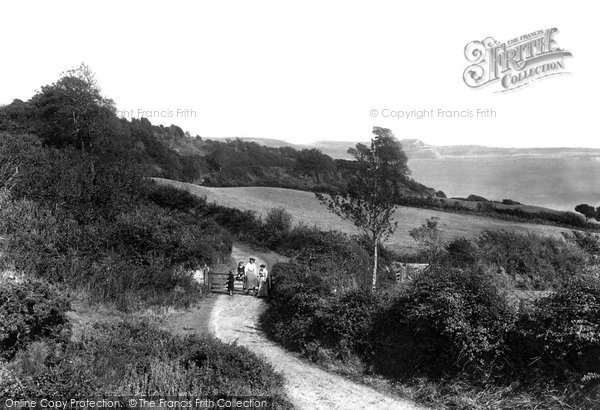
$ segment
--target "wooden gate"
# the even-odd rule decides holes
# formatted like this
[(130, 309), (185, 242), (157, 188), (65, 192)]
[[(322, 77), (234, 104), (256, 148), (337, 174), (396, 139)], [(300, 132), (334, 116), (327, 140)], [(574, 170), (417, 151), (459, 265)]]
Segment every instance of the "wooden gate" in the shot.
[[(215, 293), (227, 293), (227, 286), (228, 272), (211, 272), (205, 274), (205, 282), (208, 287), (208, 291)], [(235, 280), (234, 285), (234, 293), (243, 294), (243, 282)], [(268, 275), (269, 289), (273, 288), (272, 287), (272, 278), (271, 274)]]

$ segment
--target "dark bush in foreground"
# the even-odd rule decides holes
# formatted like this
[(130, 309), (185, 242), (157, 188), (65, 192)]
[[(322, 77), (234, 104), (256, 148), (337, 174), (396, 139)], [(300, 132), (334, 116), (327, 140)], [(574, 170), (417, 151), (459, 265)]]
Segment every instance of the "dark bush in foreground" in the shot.
[(262, 318), (263, 327), (274, 339), (293, 350), (299, 351), (316, 360), (320, 354), (326, 354), (333, 358), (341, 359), (365, 350), (372, 317), (369, 313), (376, 307), (374, 296), (370, 293), (358, 289), (337, 291), (337, 284), (322, 276), (323, 272), (312, 272), (303, 268), (302, 264), (293, 262), (276, 264), (272, 272), (276, 279), (275, 290), (268, 310)]
[[(312, 262), (323, 270), (310, 269), (300, 260), (276, 265), (273, 271), (276, 281), (269, 307), (262, 317), (264, 329), (271, 338), (319, 363), (332, 364), (347, 371), (368, 375), (376, 374), (412, 385), (416, 378), (430, 387), (468, 390), (480, 406), (485, 402), (535, 408), (568, 404), (575, 408), (593, 407), (600, 371), (600, 279), (577, 274), (580, 279), (567, 281), (557, 290), (519, 306), (513, 302), (515, 297), (493, 270), (466, 258), (477, 246), (470, 241), (456, 240), (449, 248), (446, 256), (461, 261), (461, 265), (434, 265), (400, 289), (370, 293), (359, 287), (340, 289), (332, 278), (336, 275), (334, 266), (318, 263), (320, 256), (316, 255)], [(460, 393), (443, 392), (444, 405), (453, 406), (447, 399)], [(527, 397), (527, 404), (520, 403)]]
[(60, 340), (68, 339), (69, 324), (65, 313), (69, 308), (69, 302), (49, 286), (43, 282), (35, 280), (28, 280), (21, 283), (11, 282), (0, 282), (0, 358), (11, 359), (19, 349), (23, 349), (29, 344), (41, 339)]
[(455, 373), (467, 370), (471, 373), (483, 372), (484, 366), (503, 356), (505, 334), (514, 320), (514, 314), (491, 276), (477, 269), (431, 270), (419, 276), (406, 291), (394, 298), (386, 308), (379, 313), (373, 324), (372, 336), (375, 349), (370, 359), (378, 372), (391, 377), (401, 377), (418, 374), (438, 376), (444, 373)]
[(530, 373), (545, 374), (557, 379), (566, 381), (575, 376), (581, 377), (587, 374), (600, 374), (600, 280), (592, 277), (581, 277), (573, 281), (558, 291), (535, 302), (531, 310), (522, 315), (512, 340), (514, 359), (519, 360), (521, 367)]
[[(144, 322), (121, 322), (123, 323), (97, 325), (79, 342), (73, 342), (63, 348), (52, 344), (40, 344), (24, 352), (13, 362), (0, 367), (0, 393), (8, 391), (13, 399), (65, 397), (89, 398), (96, 395), (107, 397), (122, 396), (170, 397), (180, 394), (182, 399), (193, 396), (256, 396), (273, 398), (276, 408), (290, 408), (283, 395), (283, 379), (272, 367), (243, 347), (225, 344), (211, 337), (189, 336), (185, 338), (174, 336)], [(34, 367), (26, 365), (35, 356), (39, 364)]]

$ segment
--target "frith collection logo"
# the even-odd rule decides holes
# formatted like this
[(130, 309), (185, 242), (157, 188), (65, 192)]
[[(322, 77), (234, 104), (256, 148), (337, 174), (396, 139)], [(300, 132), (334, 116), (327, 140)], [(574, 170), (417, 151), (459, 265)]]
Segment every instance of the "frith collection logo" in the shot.
[(506, 42), (501, 43), (489, 37), (481, 41), (473, 41), (467, 44), (464, 51), (465, 57), (471, 64), (464, 70), (463, 77), (465, 84), (472, 88), (478, 88), (496, 83), (500, 85), (498, 92), (514, 90), (525, 86), (536, 80), (551, 76), (566, 74), (564, 58), (572, 55), (569, 51), (559, 48), (554, 37), (558, 30), (557, 28), (550, 28), (519, 36)]

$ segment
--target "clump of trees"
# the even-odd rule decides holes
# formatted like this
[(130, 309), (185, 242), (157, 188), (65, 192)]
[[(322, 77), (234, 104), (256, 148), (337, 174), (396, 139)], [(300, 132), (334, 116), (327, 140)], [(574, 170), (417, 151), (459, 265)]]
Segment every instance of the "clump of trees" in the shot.
[(586, 204), (580, 204), (575, 207), (575, 211), (581, 214), (585, 217), (586, 222), (592, 219), (597, 220), (595, 221), (600, 221), (600, 206), (595, 208), (593, 206)]

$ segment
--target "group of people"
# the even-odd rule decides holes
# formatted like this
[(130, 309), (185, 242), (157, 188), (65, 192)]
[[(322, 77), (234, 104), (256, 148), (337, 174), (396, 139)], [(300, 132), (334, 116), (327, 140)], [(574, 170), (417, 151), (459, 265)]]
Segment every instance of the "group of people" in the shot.
[(269, 273), (264, 263), (257, 267), (254, 257), (250, 257), (248, 263), (244, 264), (244, 262), (240, 261), (237, 268), (237, 276), (234, 277), (233, 270), (230, 270), (228, 276), (227, 285), (228, 295), (233, 296), (235, 281), (242, 281), (243, 285), (243, 289), (246, 295), (248, 295), (252, 289), (253, 296), (260, 297), (267, 297), (269, 290)]

